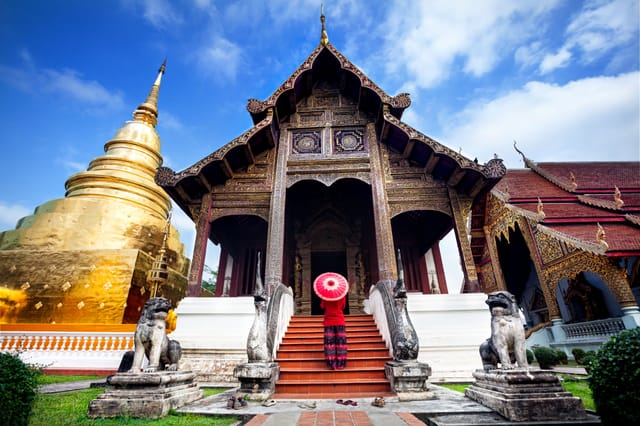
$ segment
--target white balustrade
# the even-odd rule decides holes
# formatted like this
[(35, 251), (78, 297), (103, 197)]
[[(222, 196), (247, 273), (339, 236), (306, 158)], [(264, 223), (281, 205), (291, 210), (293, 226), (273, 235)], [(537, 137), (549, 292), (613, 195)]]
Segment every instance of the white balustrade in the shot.
[(566, 324), (562, 325), (562, 328), (566, 334), (567, 340), (578, 339), (584, 339), (592, 337), (602, 337), (614, 335), (626, 329), (621, 318), (610, 318), (601, 320), (591, 321), (572, 324)]
[(19, 357), (27, 363), (53, 370), (111, 370), (116, 371), (125, 351), (133, 350), (133, 332), (85, 332), (3, 331), (0, 334), (0, 352), (17, 352)]

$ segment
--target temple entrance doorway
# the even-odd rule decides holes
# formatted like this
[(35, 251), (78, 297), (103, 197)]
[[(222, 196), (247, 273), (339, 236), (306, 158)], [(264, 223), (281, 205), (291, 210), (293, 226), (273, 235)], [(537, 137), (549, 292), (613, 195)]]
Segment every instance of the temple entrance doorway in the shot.
[[(342, 251), (338, 252), (311, 252), (311, 272), (312, 280), (310, 284), (312, 286), (316, 277), (325, 272), (334, 272), (346, 277), (348, 276), (347, 265), (346, 252)], [(320, 306), (321, 300), (315, 293), (312, 288), (309, 289), (311, 296), (311, 315), (322, 315), (323, 311)], [(349, 314), (348, 295), (347, 296), (347, 303), (343, 313)]]
[(288, 285), (293, 289), (295, 304), (295, 313), (303, 315), (321, 315), (320, 301), (312, 290), (313, 280), (323, 272), (336, 272), (347, 278), (350, 286), (345, 313), (363, 313), (364, 303), (370, 286), (378, 277), (371, 187), (364, 182), (354, 179), (341, 179), (328, 186), (321, 182), (308, 180), (295, 183), (287, 190), (285, 220), (285, 244), (284, 275), (288, 277)]

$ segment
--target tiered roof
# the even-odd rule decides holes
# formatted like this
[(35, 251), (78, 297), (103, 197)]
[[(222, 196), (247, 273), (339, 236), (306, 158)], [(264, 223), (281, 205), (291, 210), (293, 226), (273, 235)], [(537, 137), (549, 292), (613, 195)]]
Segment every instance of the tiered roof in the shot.
[(359, 110), (374, 119), (379, 137), (392, 151), (401, 153), (411, 165), (423, 167), (426, 173), (443, 181), (463, 195), (474, 197), (489, 190), (504, 174), (506, 170), (501, 159), (493, 158), (483, 165), (469, 159), (400, 121), (403, 111), (411, 105), (410, 97), (405, 92), (393, 97), (387, 94), (341, 53), (327, 40), (323, 21), (323, 36), (319, 44), (307, 58), (273, 94), (263, 101), (250, 98), (247, 107), (255, 126), (212, 153), (179, 173), (165, 167), (158, 168), (156, 180), (188, 215), (192, 216), (188, 206), (199, 205), (199, 199), (213, 187), (233, 178), (235, 173), (248, 167), (262, 154), (277, 144), (281, 124), (296, 112), (298, 103), (309, 95), (317, 81), (329, 81), (336, 85), (341, 94), (356, 101)]
[(527, 158), (521, 153), (528, 169), (509, 170), (493, 191), (511, 206), (517, 208), (537, 221), (541, 230), (582, 249), (613, 257), (640, 255), (640, 162), (559, 162), (537, 163)]

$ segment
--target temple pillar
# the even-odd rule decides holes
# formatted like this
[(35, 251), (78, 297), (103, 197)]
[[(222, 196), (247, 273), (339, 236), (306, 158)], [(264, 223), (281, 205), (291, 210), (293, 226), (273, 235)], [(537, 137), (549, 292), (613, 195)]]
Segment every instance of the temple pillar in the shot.
[(388, 203), (385, 184), (385, 175), (380, 153), (380, 146), (377, 141), (374, 122), (367, 125), (367, 138), (370, 151), (371, 177), (371, 186), (373, 202), (373, 210), (375, 237), (380, 281), (395, 281), (397, 278), (397, 270), (392, 230), (388, 207)]
[(285, 215), (286, 199), (286, 193), (287, 163), (289, 148), (289, 132), (284, 131), (280, 133), (280, 138), (277, 149), (273, 188), (270, 205), (266, 254), (265, 269), (265, 278), (267, 290), (267, 294), (270, 296), (275, 288), (282, 280), (282, 261), (284, 254)]
[(200, 294), (202, 278), (205, 260), (211, 222), (210, 223), (213, 197), (210, 192), (202, 197), (200, 212), (196, 219), (196, 235), (193, 252), (193, 257), (190, 271), (188, 279), (188, 285), (186, 295), (188, 297), (198, 297)]
[(449, 187), (449, 195), (454, 222), (454, 228), (459, 250), (459, 252), (462, 263), (465, 282), (463, 292), (475, 292), (479, 287), (477, 272), (475, 266), (473, 259), (470, 243), (467, 232), (467, 215), (463, 203), (460, 199), (457, 192)]

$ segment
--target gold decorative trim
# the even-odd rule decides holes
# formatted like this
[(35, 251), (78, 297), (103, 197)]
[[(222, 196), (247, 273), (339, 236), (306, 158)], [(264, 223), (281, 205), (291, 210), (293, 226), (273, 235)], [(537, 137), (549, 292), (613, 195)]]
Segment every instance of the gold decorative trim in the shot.
[(538, 166), (534, 161), (527, 158), (523, 152), (518, 149), (515, 140), (514, 143), (514, 148), (522, 157), (525, 166), (529, 168), (539, 175), (555, 185), (566, 191), (571, 193), (575, 192), (577, 186), (573, 172), (570, 172), (570, 177), (569, 181), (559, 178), (543, 169)]
[(580, 202), (584, 204), (607, 209), (612, 210), (621, 210), (623, 206), (621, 206), (614, 201), (610, 200), (605, 200), (594, 197), (587, 195), (578, 195), (577, 197)]
[(632, 214), (625, 214), (625, 216), (624, 216), (626, 220), (636, 225), (640, 226), (640, 217)]
[(546, 234), (564, 242), (567, 244), (579, 249), (595, 254), (600, 255), (605, 255), (606, 249), (600, 244), (581, 240), (558, 231), (540, 224), (538, 224), (537, 227), (540, 231)]

